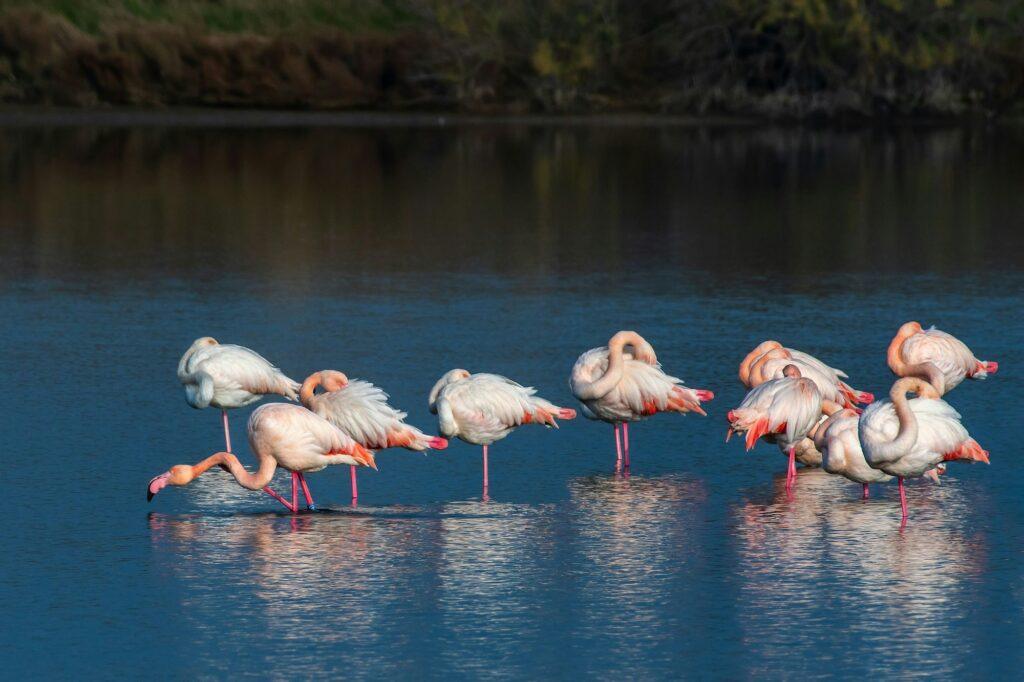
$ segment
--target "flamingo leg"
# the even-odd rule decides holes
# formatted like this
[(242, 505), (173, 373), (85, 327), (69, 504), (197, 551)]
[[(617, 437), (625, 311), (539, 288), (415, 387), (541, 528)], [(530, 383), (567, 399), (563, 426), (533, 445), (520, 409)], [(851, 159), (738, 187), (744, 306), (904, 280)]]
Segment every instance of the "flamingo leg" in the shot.
[(614, 423), (614, 433), (617, 456), (615, 471), (617, 474), (622, 470), (623, 462), (623, 456), (620, 439), (620, 423)]
[(294, 471), (292, 473), (292, 494), (291, 503), (293, 510), (297, 510), (298, 492), (298, 473)]
[(275, 491), (269, 486), (264, 487), (263, 491), (278, 501), (294, 514), (297, 510), (295, 506), (291, 504), (284, 498)]
[(787, 472), (786, 487), (787, 490), (791, 489), (793, 483), (796, 475), (795, 464), (795, 448), (791, 446), (788, 450), (789, 460)]
[(489, 484), (488, 459), (488, 445), (483, 445), (483, 491), (485, 496), (487, 495)]
[(902, 518), (904, 523), (908, 517), (908, 513), (905, 490), (903, 477), (898, 477), (898, 486), (901, 504)]
[(232, 452), (229, 426), (228, 421), (228, 417), (226, 409), (222, 409), (222, 418), (225, 438), (226, 448), (226, 452), (230, 453)]
[(352, 494), (352, 502), (354, 506), (357, 503), (358, 497), (358, 492), (357, 477), (356, 466), (352, 465), (350, 468), (351, 488)]
[(870, 494), (869, 493), (869, 486), (867, 483), (863, 483), (863, 490), (862, 499), (869, 499)]
[(303, 473), (299, 472), (297, 474), (306, 501), (307, 509), (315, 512), (316, 508), (309, 489)]
[(624, 468), (627, 472), (630, 467), (630, 452), (629, 443), (628, 422), (623, 422), (622, 426), (623, 436)]

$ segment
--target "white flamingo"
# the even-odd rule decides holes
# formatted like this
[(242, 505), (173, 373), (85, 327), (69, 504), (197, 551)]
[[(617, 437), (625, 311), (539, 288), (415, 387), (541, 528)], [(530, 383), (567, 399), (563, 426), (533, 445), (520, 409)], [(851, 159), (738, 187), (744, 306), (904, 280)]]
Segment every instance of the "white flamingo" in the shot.
[[(629, 469), (630, 463), (628, 424), (647, 418), (660, 412), (694, 412), (707, 416), (700, 402), (712, 400), (715, 396), (711, 391), (686, 387), (681, 380), (664, 372), (658, 362), (654, 349), (643, 337), (632, 331), (620, 331), (610, 339), (607, 346), (591, 349), (580, 355), (573, 367), (569, 383), (573, 394), (581, 402), (583, 415), (590, 419), (603, 421), (613, 424), (617, 455), (616, 470)], [(622, 441), (620, 444), (620, 425), (622, 430)]]
[[(388, 404), (388, 394), (371, 383), (360, 380), (349, 381), (344, 373), (333, 370), (322, 370), (307, 377), (301, 387), (299, 395), (302, 404), (340, 429), (366, 449), (374, 451), (390, 448), (399, 447), (415, 451), (423, 451), (429, 448), (444, 449), (448, 444), (444, 438), (430, 436), (403, 421), (407, 415)], [(356, 466), (352, 466), (350, 471), (353, 503), (358, 499)], [(321, 386), (325, 392), (320, 394), (314, 392)]]
[(488, 445), (506, 437), (518, 426), (534, 423), (557, 428), (557, 419), (572, 419), (577, 415), (573, 409), (559, 407), (536, 395), (535, 389), (523, 386), (503, 376), (485, 373), (471, 374), (465, 369), (453, 369), (442, 376), (431, 390), (428, 401), (430, 411), (438, 415), (440, 432), (447, 438), (457, 437), (467, 443), (483, 446), (483, 488), (486, 496), (488, 488)]
[(813, 380), (824, 400), (829, 400), (841, 406), (854, 408), (858, 403), (869, 404), (874, 400), (874, 396), (870, 393), (854, 389), (841, 379), (848, 378), (845, 372), (829, 366), (809, 354), (793, 349), (783, 347), (779, 342), (769, 340), (762, 343), (749, 353), (740, 365), (739, 378), (747, 388), (752, 388), (770, 379), (781, 378), (785, 367), (791, 364), (799, 369), (802, 376)]
[(227, 453), (231, 451), (231, 444), (227, 410), (252, 404), (268, 394), (279, 394), (293, 401), (298, 399), (299, 384), (285, 375), (259, 354), (242, 346), (219, 343), (211, 337), (203, 337), (196, 340), (180, 359), (177, 372), (178, 379), (185, 388), (187, 403), (194, 408), (201, 409), (211, 406), (221, 408)]
[(739, 406), (728, 413), (727, 418), (730, 425), (727, 435), (727, 442), (733, 433), (746, 433), (746, 450), (751, 450), (759, 438), (778, 444), (785, 448), (789, 456), (786, 485), (787, 489), (791, 487), (796, 475), (795, 462), (795, 446), (810, 433), (819, 420), (823, 409), (821, 396), (814, 382), (801, 376), (800, 370), (793, 364), (785, 366), (783, 378), (767, 380), (749, 391)]
[(998, 362), (978, 360), (973, 353), (963, 342), (949, 334), (934, 328), (924, 330), (918, 322), (908, 322), (901, 326), (888, 348), (887, 359), (890, 369), (899, 377), (915, 376), (929, 381), (941, 396), (956, 387), (966, 378), (983, 379), (998, 370)]
[[(908, 518), (904, 482), (904, 478), (921, 476), (946, 461), (961, 460), (989, 462), (988, 453), (971, 437), (961, 423), (959, 414), (939, 397), (939, 393), (931, 383), (916, 377), (906, 377), (896, 381), (889, 392), (890, 399), (871, 405), (859, 419), (858, 434), (865, 459), (870, 466), (898, 479), (903, 519)], [(908, 391), (919, 396), (911, 401), (906, 398)]]
[[(303, 474), (319, 471), (328, 466), (342, 464), (376, 467), (373, 455), (343, 432), (319, 416), (300, 406), (281, 403), (271, 403), (260, 407), (253, 411), (248, 424), (249, 442), (258, 462), (258, 471), (249, 473), (234, 454), (220, 451), (194, 465), (177, 465), (150, 480), (146, 491), (149, 500), (167, 485), (184, 486), (212, 467), (217, 466), (231, 473), (240, 485), (251, 490), (262, 490), (276, 499), (292, 512), (296, 512), (298, 487), (300, 483), (309, 509), (315, 508)], [(292, 498), (290, 503), (268, 486), (278, 465), (292, 472)]]
[(855, 410), (847, 408), (831, 415), (818, 428), (813, 440), (822, 457), (821, 468), (832, 474), (840, 475), (863, 486), (862, 499), (869, 499), (869, 483), (883, 483), (891, 480), (892, 476), (870, 466), (865, 459), (859, 439), (858, 430), (860, 417)]

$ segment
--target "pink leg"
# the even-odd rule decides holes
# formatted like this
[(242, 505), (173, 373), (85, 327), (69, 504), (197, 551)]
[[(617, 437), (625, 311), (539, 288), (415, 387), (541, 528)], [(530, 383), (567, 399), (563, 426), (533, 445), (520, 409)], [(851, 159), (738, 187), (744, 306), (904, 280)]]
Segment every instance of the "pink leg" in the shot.
[(294, 513), (298, 510), (286, 500), (269, 486), (263, 487), (263, 491), (278, 501), (282, 504), (292, 512)]
[(225, 439), (226, 447), (226, 452), (231, 453), (232, 451), (230, 438), (230, 434), (228, 422), (228, 416), (226, 410), (222, 410), (222, 416)]
[(866, 482), (863, 485), (863, 490), (862, 499), (869, 499), (869, 486)]
[(908, 518), (908, 513), (905, 490), (904, 485), (904, 480), (901, 476), (898, 480), (898, 487), (900, 496), (902, 515), (904, 521)]
[(489, 486), (488, 457), (488, 446), (483, 444), (483, 487), (484, 495), (486, 496)]
[(310, 493), (308, 486), (303, 474), (299, 471), (298, 475), (299, 481), (306, 501), (307, 509), (315, 512), (315, 505)]
[(351, 488), (352, 492), (352, 499), (354, 505), (357, 502), (358, 498), (357, 473), (355, 464), (350, 467)]
[(789, 461), (787, 472), (786, 487), (788, 491), (791, 488), (795, 477), (795, 448), (791, 447), (788, 449)]
[(615, 471), (617, 473), (622, 470), (623, 462), (623, 456), (620, 439), (620, 423), (614, 423), (614, 433), (617, 456)]
[(629, 444), (628, 423), (624, 422), (622, 425), (623, 435), (623, 439), (624, 469), (628, 471), (630, 467), (630, 451)]
[(292, 498), (291, 502), (293, 510), (297, 510), (298, 490), (298, 479), (299, 473), (292, 471)]

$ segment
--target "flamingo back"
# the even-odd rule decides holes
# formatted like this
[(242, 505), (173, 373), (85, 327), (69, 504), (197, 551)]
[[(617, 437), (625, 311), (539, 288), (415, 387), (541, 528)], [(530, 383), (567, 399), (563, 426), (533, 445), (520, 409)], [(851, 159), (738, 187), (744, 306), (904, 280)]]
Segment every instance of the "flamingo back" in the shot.
[(476, 444), (488, 444), (505, 437), (517, 426), (537, 420), (538, 411), (557, 415), (562, 409), (535, 395), (536, 391), (533, 387), (525, 387), (510, 379), (496, 374), (479, 373), (449, 383), (441, 388), (436, 403), (442, 434), (448, 437), (457, 436), (468, 442)]
[(341, 389), (314, 396), (310, 405), (313, 411), (343, 431), (363, 446), (373, 450), (401, 446), (420, 451), (427, 449), (430, 438), (417, 429), (405, 423), (406, 413), (396, 409), (387, 402), (389, 397), (382, 389), (366, 381), (354, 380)]
[(910, 364), (932, 362), (943, 374), (947, 391), (960, 384), (967, 375), (977, 378), (983, 378), (988, 375), (985, 366), (979, 362), (970, 349), (961, 341), (955, 337), (934, 327), (907, 337), (902, 346), (901, 353), (904, 361)]
[(957, 452), (964, 446), (974, 442), (960, 422), (960, 414), (942, 399), (913, 398), (907, 402), (917, 421), (918, 431), (916, 441), (904, 452), (891, 453), (879, 451), (878, 445), (892, 442), (898, 436), (900, 424), (892, 402), (885, 401), (871, 405), (860, 418), (859, 434), (865, 457), (870, 465), (894, 476), (909, 477), (920, 476)]
[(285, 375), (259, 354), (245, 347), (228, 344), (196, 347), (191, 355), (182, 359), (178, 374), (179, 378), (186, 387), (187, 397), (192, 405), (188, 386), (195, 384), (200, 385), (199, 394), (204, 397), (210, 390), (202, 384), (205, 375), (213, 382), (213, 396), (207, 403), (219, 407), (228, 408), (245, 406), (260, 399), (264, 394), (279, 394), (296, 401), (300, 385)]
[(372, 465), (372, 455), (366, 460), (368, 453), (344, 432), (321, 417), (299, 406), (283, 403), (270, 403), (258, 407), (249, 418), (248, 435), (250, 446), (259, 457), (272, 457), (282, 466), (293, 471), (314, 472), (333, 464)]

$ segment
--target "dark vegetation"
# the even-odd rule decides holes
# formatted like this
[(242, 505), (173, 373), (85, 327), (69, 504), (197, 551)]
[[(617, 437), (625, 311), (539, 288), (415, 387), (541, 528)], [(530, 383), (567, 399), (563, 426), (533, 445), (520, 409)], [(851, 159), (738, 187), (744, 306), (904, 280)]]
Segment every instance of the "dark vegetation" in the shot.
[(209, 106), (447, 110), (479, 112), (549, 112), (640, 111), (806, 117), (988, 116), (1024, 112), (1024, 0), (475, 0), (0, 0), (0, 100), (8, 103), (83, 106)]

